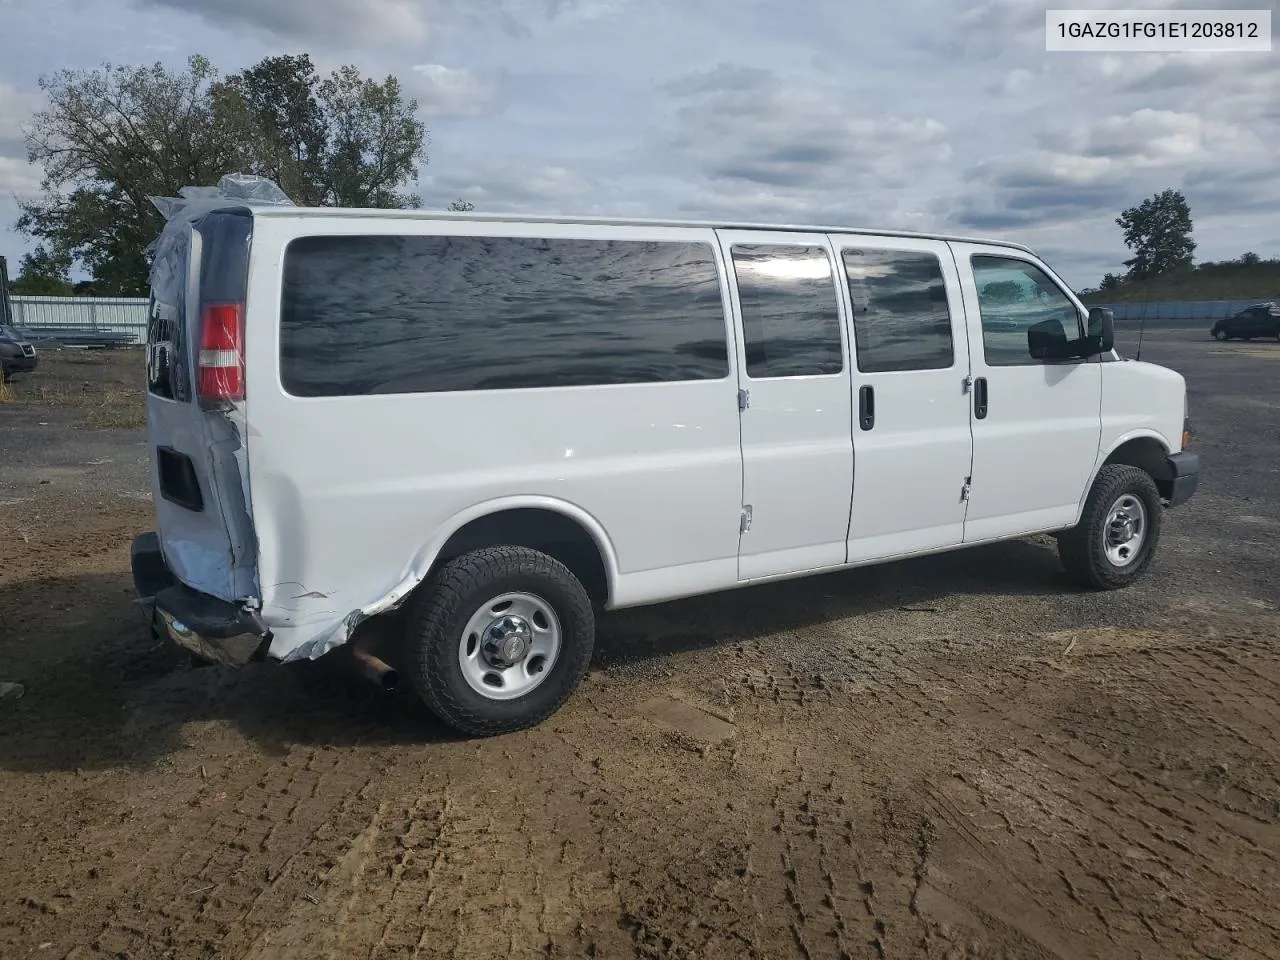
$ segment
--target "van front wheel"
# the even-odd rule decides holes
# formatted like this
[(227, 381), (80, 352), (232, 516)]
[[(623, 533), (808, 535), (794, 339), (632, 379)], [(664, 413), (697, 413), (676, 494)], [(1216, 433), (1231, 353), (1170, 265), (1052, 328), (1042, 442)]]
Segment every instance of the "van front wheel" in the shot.
[(1153, 559), (1161, 531), (1163, 508), (1159, 492), (1151, 476), (1139, 468), (1121, 464), (1110, 464), (1101, 469), (1087, 499), (1081, 519), (1077, 526), (1058, 535), (1059, 557), (1069, 576), (1083, 586), (1098, 589), (1116, 589), (1127, 587), (1141, 577)]
[(569, 698), (587, 672), (594, 644), (594, 615), (588, 593), (570, 570), (550, 556), (526, 547), (501, 546), (472, 551), (445, 564), (424, 588), (414, 605), (406, 639), (411, 680), (427, 707), (449, 725), (469, 735), (489, 736), (534, 726), (552, 714)]

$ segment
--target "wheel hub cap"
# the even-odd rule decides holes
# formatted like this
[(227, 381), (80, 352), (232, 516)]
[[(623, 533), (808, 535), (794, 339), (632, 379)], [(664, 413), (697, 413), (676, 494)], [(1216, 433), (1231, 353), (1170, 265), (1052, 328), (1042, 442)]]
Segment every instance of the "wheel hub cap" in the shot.
[(1117, 567), (1124, 567), (1134, 562), (1140, 554), (1146, 540), (1147, 528), (1146, 508), (1139, 498), (1131, 494), (1125, 494), (1114, 503), (1108, 514), (1104, 536), (1104, 550), (1109, 561)]
[(1126, 516), (1126, 517), (1117, 518), (1111, 525), (1111, 542), (1116, 545), (1120, 545), (1133, 541), (1135, 533), (1133, 519)]
[(524, 591), (513, 591), (496, 596), (478, 606), (466, 623), (458, 639), (458, 662), (463, 678), (471, 690), (489, 700), (508, 701), (520, 698), (531, 692), (551, 676), (560, 655), (564, 638), (560, 619), (551, 603), (536, 594)]
[(531, 644), (533, 631), (529, 623), (520, 616), (503, 616), (491, 622), (485, 630), (483, 637), (483, 650), (485, 658), (494, 668), (505, 669), (514, 666), (522, 662), (528, 654)]

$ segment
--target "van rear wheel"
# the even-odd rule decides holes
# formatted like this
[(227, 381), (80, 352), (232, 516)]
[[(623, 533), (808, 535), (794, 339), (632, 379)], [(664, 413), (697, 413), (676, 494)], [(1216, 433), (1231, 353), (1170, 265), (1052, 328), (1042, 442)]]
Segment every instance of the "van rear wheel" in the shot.
[(569, 569), (550, 556), (526, 547), (500, 546), (473, 551), (446, 563), (423, 589), (414, 605), (406, 637), (411, 681), (428, 708), (450, 726), (470, 735), (487, 736), (528, 728), (549, 717), (568, 699), (588, 671), (594, 643), (594, 616), (588, 592)]
[(1112, 463), (1100, 469), (1078, 525), (1058, 536), (1059, 555), (1064, 568), (1070, 577), (1082, 586), (1097, 589), (1117, 589), (1129, 586), (1142, 576), (1153, 559), (1161, 530), (1163, 507), (1159, 492), (1152, 477), (1139, 467)]

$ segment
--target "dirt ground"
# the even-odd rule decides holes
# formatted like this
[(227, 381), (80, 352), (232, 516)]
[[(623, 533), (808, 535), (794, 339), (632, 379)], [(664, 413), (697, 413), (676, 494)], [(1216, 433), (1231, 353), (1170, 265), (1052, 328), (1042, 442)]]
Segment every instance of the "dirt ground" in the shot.
[[(25, 695), (0, 701), (0, 957), (113, 958), (669, 957), (868, 958), (1280, 957), (1280, 405), (1280, 344), (1214, 344), (1200, 331), (1149, 331), (1144, 356), (1186, 373), (1205, 478), (1195, 501), (1168, 516), (1162, 553), (1147, 579), (1127, 592), (1086, 595), (1066, 584), (1049, 540), (1031, 540), (605, 616), (590, 679), (565, 708), (540, 728), (478, 742), (451, 736), (406, 693), (384, 695), (319, 664), (199, 668), (149, 637), (131, 600), (127, 543), (150, 524), (145, 436), (125, 408), (140, 401), (138, 354), (53, 355), (0, 406), (0, 681), (22, 683)], [(119, 417), (92, 418), (82, 404), (41, 399), (87, 382), (89, 397), (133, 389)]]

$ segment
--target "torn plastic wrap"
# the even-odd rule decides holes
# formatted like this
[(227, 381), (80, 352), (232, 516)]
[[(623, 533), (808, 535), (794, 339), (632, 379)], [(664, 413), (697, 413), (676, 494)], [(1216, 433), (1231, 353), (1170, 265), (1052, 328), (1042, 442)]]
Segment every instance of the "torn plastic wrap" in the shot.
[(230, 206), (293, 206), (292, 201), (279, 186), (269, 179), (243, 174), (228, 174), (221, 178), (217, 186), (188, 186), (181, 189), (177, 198), (148, 197), (167, 221), (175, 219), (187, 209), (204, 207), (208, 209)]
[(293, 206), (292, 201), (274, 181), (255, 176), (229, 173), (221, 178), (217, 186), (188, 186), (181, 189), (177, 198), (148, 197), (167, 222), (159, 237), (148, 246), (147, 253), (154, 256), (149, 281), (155, 291), (171, 291), (186, 282), (186, 268), (189, 232), (193, 224), (206, 214), (218, 209), (261, 206)]

